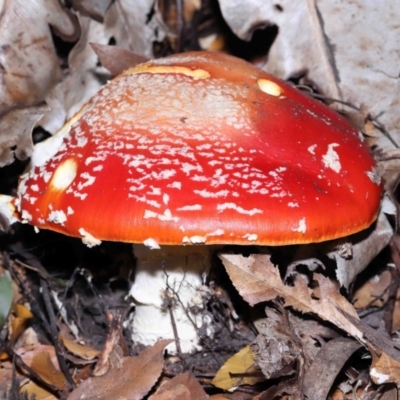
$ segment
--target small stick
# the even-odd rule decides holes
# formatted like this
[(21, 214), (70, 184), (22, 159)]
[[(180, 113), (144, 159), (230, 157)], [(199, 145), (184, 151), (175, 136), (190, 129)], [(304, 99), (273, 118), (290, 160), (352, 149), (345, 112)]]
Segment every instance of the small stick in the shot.
[(62, 355), (61, 350), (58, 339), (58, 334), (57, 330), (56, 319), (51, 301), (49, 290), (46, 281), (42, 278), (40, 278), (40, 282), (42, 294), (46, 309), (49, 318), (50, 326), (50, 333), (53, 340), (53, 343), (61, 370), (66, 378), (72, 389), (76, 389), (76, 385), (71, 375), (67, 365), (65, 359)]

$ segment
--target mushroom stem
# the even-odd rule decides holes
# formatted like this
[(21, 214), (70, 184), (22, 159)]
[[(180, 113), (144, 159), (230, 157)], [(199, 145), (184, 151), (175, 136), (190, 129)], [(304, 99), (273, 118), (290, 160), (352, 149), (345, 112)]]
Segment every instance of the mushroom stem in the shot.
[[(211, 250), (215, 246), (164, 246), (160, 249), (150, 249), (142, 245), (133, 245), (137, 263), (135, 280), (130, 292), (135, 304), (135, 311), (131, 318), (132, 338), (134, 342), (149, 345), (153, 344), (160, 339), (179, 339), (180, 349), (183, 353), (189, 353), (201, 349), (199, 331), (208, 336), (213, 334), (210, 317), (205, 306), (205, 291), (204, 283), (210, 268), (211, 260)], [(171, 343), (168, 348), (169, 352), (176, 353), (176, 343)], [(176, 338), (174, 332), (174, 324), (176, 329)]]

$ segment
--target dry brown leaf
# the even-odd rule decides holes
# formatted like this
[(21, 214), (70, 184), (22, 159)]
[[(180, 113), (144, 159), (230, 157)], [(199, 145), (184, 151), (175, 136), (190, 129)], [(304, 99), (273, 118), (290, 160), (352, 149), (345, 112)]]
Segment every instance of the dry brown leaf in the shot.
[(301, 346), (300, 340), (294, 333), (285, 310), (280, 307), (277, 303), (275, 307), (269, 307), (265, 308), (266, 318), (255, 321), (255, 325), (259, 333), (251, 349), (257, 351), (255, 359), (259, 367), (267, 379), (280, 378), (288, 375), (292, 375), (295, 370), (295, 365), (299, 363), (303, 364), (304, 355)]
[(85, 346), (68, 339), (60, 336), (60, 340), (68, 351), (73, 354), (85, 360), (92, 360), (97, 357), (100, 353), (100, 351), (95, 349), (88, 346)]
[(208, 396), (205, 392), (200, 384), (191, 373), (187, 372), (186, 373), (178, 375), (172, 379), (161, 386), (154, 395), (150, 396), (148, 400), (168, 400), (172, 399), (177, 400), (207, 400)]
[(219, 254), (221, 259), (234, 285), (243, 298), (251, 305), (281, 297), (285, 300), (285, 306), (291, 306), (302, 313), (312, 313), (327, 321), (332, 323), (352, 336), (363, 341), (363, 332), (355, 326), (339, 311), (341, 309), (358, 320), (357, 314), (352, 306), (344, 297), (340, 295), (337, 289), (329, 279), (319, 274), (313, 275), (318, 283), (318, 291), (310, 289), (302, 280), (296, 278), (292, 287), (283, 283), (278, 270), (271, 262), (269, 255), (252, 255), (248, 257), (230, 254)]
[[(216, 374), (211, 383), (215, 386), (224, 390), (228, 390), (241, 385), (253, 385), (261, 381), (265, 380), (265, 378), (259, 376), (259, 369), (255, 360), (256, 353), (248, 345), (243, 348), (237, 353), (228, 359)], [(252, 374), (258, 374), (253, 376)]]
[(163, 355), (164, 349), (172, 340), (161, 340), (154, 345), (145, 349), (139, 356), (133, 357), (124, 357), (121, 369), (111, 368), (105, 375), (90, 378), (85, 381), (69, 395), (68, 400), (79, 400), (83, 398), (87, 399), (106, 400), (122, 398), (133, 400), (139, 400), (143, 398), (155, 384), (159, 377), (162, 371), (164, 363)]
[(317, 355), (304, 377), (303, 382), (303, 389), (304, 393), (309, 399), (318, 400), (323, 400), (327, 399), (332, 385), (338, 374), (353, 353), (363, 347), (361, 344), (354, 340), (346, 338), (338, 338), (330, 341), (324, 345)]
[(62, 390), (66, 381), (65, 377), (54, 365), (52, 361), (48, 352), (41, 352), (36, 355), (33, 359), (30, 366), (45, 382), (51, 385), (55, 386), (60, 390)]
[(26, 394), (27, 398), (32, 398), (32, 396), (36, 396), (33, 398), (36, 400), (57, 400), (57, 397), (56, 397), (52, 394), (32, 381), (29, 381), (26, 385), (22, 386), (21, 391), (20, 389), (21, 394), (24, 393)]
[(100, 61), (105, 68), (114, 76), (118, 75), (127, 69), (135, 66), (140, 63), (148, 61), (148, 59), (129, 50), (116, 46), (112, 46), (95, 43), (91, 43), (91, 46), (99, 58)]
[(52, 363), (57, 369), (59, 369), (57, 357), (56, 356), (54, 347), (50, 345), (45, 345), (37, 343), (37, 344), (27, 346), (16, 349), (15, 352), (21, 357), (25, 364), (31, 366), (33, 359), (40, 353), (48, 353)]
[(101, 23), (87, 17), (82, 16), (78, 14), (78, 17), (81, 29), (81, 34), (78, 41), (68, 55), (68, 73), (48, 94), (45, 99), (51, 110), (46, 113), (40, 121), (40, 125), (49, 132), (53, 134), (57, 132), (64, 124), (66, 120), (72, 117), (99, 89), (109, 76), (103, 76), (105, 69), (98, 66), (98, 58), (89, 44), (91, 42), (108, 43), (110, 36), (106, 35), (104, 27)]
[(353, 304), (355, 308), (363, 308), (369, 305), (375, 307), (382, 307), (387, 300), (388, 296), (387, 289), (391, 281), (391, 276), (390, 271), (387, 270), (382, 272), (382, 274), (373, 276), (359, 288), (355, 291), (354, 296), (355, 301)]
[(41, 101), (61, 77), (61, 71), (54, 47), (50, 25), (58, 35), (71, 38), (72, 41), (77, 38), (78, 28), (75, 17), (63, 8), (59, 1), (49, 0), (26, 1), (22, 0), (6, 0), (1, 4), (0, 23), (0, 62), (2, 69), (2, 77), (0, 95), (0, 113), (6, 107), (16, 104), (30, 104), (37, 101)]
[(32, 154), (33, 148), (33, 144), (31, 134), (35, 124), (49, 108), (43, 103), (41, 103), (25, 107), (13, 107), (6, 110), (0, 115), (0, 167), (7, 165), (13, 162), (15, 157), (21, 160), (25, 160)]
[(369, 346), (373, 359), (370, 369), (370, 375), (374, 383), (379, 385), (389, 383), (395, 383), (400, 389), (400, 360), (395, 359), (383, 351), (379, 356), (373, 347), (374, 346)]

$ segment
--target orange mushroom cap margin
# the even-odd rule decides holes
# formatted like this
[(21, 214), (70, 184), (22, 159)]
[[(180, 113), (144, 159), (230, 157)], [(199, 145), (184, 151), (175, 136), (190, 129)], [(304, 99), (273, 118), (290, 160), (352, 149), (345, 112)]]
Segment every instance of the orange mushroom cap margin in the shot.
[(159, 244), (219, 243), (277, 245), (316, 242), (342, 237), (366, 228), (376, 219), (382, 190), (374, 161), (367, 146), (360, 141), (356, 131), (337, 113), (286, 84), (242, 60), (219, 53), (198, 52), (176, 55), (147, 63), (126, 71), (103, 87), (77, 116), (56, 155), (24, 176), (20, 182), (16, 204), (22, 219), (40, 228), (50, 229), (72, 236), (127, 242), (142, 242), (151, 238)]

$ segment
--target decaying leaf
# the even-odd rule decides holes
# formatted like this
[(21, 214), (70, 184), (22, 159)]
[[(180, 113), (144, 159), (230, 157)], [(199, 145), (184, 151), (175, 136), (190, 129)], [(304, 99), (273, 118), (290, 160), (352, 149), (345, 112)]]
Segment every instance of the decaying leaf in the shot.
[(352, 306), (338, 291), (334, 284), (327, 278), (319, 274), (314, 275), (319, 291), (310, 289), (305, 282), (300, 279), (295, 279), (293, 286), (284, 285), (280, 276), (278, 268), (274, 267), (268, 255), (253, 255), (246, 257), (240, 255), (220, 254), (221, 259), (234, 285), (244, 299), (251, 305), (264, 301), (273, 300), (278, 297), (284, 298), (285, 306), (291, 306), (299, 312), (316, 314), (321, 318), (332, 323), (358, 339), (362, 339), (363, 333), (343, 316), (338, 310), (341, 309), (358, 320), (357, 314)]
[(324, 345), (317, 355), (304, 377), (303, 382), (303, 391), (309, 400), (324, 400), (328, 398), (329, 392), (336, 377), (352, 354), (363, 347), (360, 343), (352, 339), (344, 338), (338, 338), (330, 341)]
[(300, 340), (296, 337), (289, 323), (288, 316), (284, 314), (286, 310), (280, 310), (270, 307), (266, 309), (266, 318), (256, 321), (255, 325), (259, 333), (251, 349), (257, 351), (255, 358), (258, 365), (267, 379), (272, 379), (293, 374), (295, 370), (295, 365), (297, 362), (304, 364)]
[(185, 374), (178, 375), (169, 381), (164, 384), (159, 388), (155, 394), (150, 396), (148, 400), (172, 400), (170, 399), (179, 400), (207, 400), (209, 397), (205, 392), (200, 384), (192, 374), (187, 371)]
[(80, 386), (71, 393), (67, 400), (79, 400), (83, 398), (96, 398), (96, 400), (106, 400), (122, 398), (126, 398), (132, 400), (140, 400), (146, 395), (156, 382), (162, 371), (164, 363), (163, 356), (164, 349), (172, 340), (161, 340), (154, 345), (145, 349), (139, 356), (133, 357), (124, 357), (120, 368), (112, 368), (106, 374), (99, 377), (92, 377), (83, 382)]
[(0, 113), (6, 108), (18, 104), (31, 104), (38, 101), (42, 101), (51, 88), (61, 79), (61, 71), (52, 39), (50, 25), (60, 35), (75, 41), (79, 32), (75, 17), (64, 9), (60, 2), (52, 0), (40, 0), (28, 2), (21, 0), (6, 0), (1, 4), (0, 25), (0, 61), (2, 73), (0, 96)]
[(13, 162), (15, 157), (21, 160), (27, 159), (33, 153), (33, 144), (31, 134), (35, 124), (48, 109), (47, 105), (43, 103), (22, 107), (12, 107), (0, 114), (0, 167), (7, 165)]
[(266, 379), (264, 377), (260, 377), (259, 369), (255, 360), (256, 352), (251, 349), (250, 345), (246, 346), (237, 353), (228, 359), (225, 363), (219, 370), (213, 379), (212, 384), (217, 387), (222, 389), (229, 390), (241, 385), (253, 385)]

